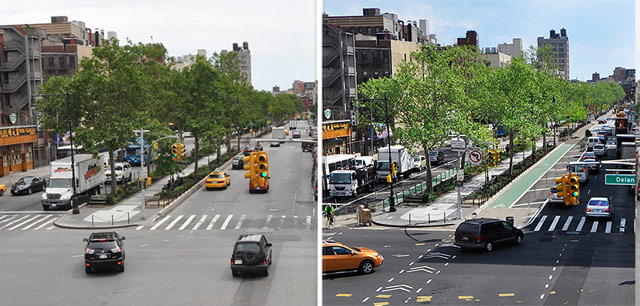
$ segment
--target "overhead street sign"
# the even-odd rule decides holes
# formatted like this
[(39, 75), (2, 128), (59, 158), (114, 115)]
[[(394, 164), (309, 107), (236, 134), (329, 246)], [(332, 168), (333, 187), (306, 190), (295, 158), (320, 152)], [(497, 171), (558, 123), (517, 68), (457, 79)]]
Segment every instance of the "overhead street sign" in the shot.
[(605, 177), (605, 184), (608, 185), (622, 185), (635, 186), (636, 180), (636, 179), (635, 175), (613, 174), (606, 174)]
[(463, 139), (457, 138), (459, 139), (452, 139), (451, 142), (451, 147), (453, 151), (461, 151), (461, 152), (465, 151), (465, 142)]

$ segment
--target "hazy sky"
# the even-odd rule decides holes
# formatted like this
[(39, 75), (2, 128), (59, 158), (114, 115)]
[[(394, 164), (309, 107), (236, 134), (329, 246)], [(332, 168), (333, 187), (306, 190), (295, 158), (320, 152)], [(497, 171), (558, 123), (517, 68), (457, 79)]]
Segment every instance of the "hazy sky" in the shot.
[(400, 20), (413, 20), (426, 19), (430, 21), (430, 32), (436, 35), (439, 42), (445, 45), (452, 45), (458, 37), (464, 37), (467, 30), (474, 30), (478, 33), (480, 47), (494, 47), (503, 42), (511, 43), (513, 38), (522, 38), (525, 51), (531, 45), (537, 48), (537, 37), (549, 38), (549, 30), (555, 29), (558, 34), (561, 28), (565, 28), (569, 39), (570, 57), (570, 78), (584, 81), (590, 79), (593, 72), (599, 72), (602, 78), (612, 75), (615, 67), (635, 68), (635, 48), (634, 44), (635, 12), (634, 1), (630, 0), (467, 0), (436, 0), (376, 1), (358, 0), (352, 1), (324, 0), (324, 11), (331, 16), (348, 15), (362, 15), (362, 8), (378, 7), (381, 12), (397, 13)]
[(152, 42), (161, 42), (168, 50), (169, 56), (179, 56), (187, 54), (196, 54), (197, 49), (206, 49), (209, 57), (214, 53), (224, 49), (231, 50), (235, 41), (241, 46), (243, 41), (248, 41), (251, 53), (253, 86), (257, 89), (270, 91), (274, 85), (279, 85), (283, 90), (291, 87), (294, 80), (315, 81), (315, 2), (311, 0), (287, 0), (213, 1), (185, 0), (177, 1), (155, 0), (113, 0), (109, 1), (45, 0), (30, 0), (26, 3), (19, 1), (3, 1), (0, 11), (0, 24), (50, 23), (50, 16), (67, 16), (69, 20), (84, 21), (87, 27), (104, 29), (105, 35), (109, 31), (116, 31), (120, 41), (125, 41), (127, 37), (133, 41), (147, 43)]

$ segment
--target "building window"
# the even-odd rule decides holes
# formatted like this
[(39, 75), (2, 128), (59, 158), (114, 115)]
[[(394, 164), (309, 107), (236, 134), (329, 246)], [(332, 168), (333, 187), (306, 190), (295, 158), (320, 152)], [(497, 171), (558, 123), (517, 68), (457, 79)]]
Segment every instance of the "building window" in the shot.
[(66, 69), (66, 63), (65, 58), (61, 56), (61, 57), (58, 58), (59, 66), (60, 69)]
[(55, 65), (54, 62), (54, 58), (52, 57), (48, 57), (48, 68), (50, 69), (54, 69)]
[(70, 67), (71, 69), (75, 69), (77, 68), (76, 65), (76, 57), (74, 56), (72, 56), (68, 59), (70, 59)]

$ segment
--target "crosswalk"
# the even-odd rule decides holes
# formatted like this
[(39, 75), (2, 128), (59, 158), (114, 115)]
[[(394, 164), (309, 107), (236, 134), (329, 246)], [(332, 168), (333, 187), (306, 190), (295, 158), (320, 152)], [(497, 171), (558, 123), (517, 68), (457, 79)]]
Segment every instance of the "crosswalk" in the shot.
[(252, 229), (303, 229), (308, 230), (315, 229), (315, 220), (312, 216), (282, 215), (272, 215), (255, 217), (244, 214), (231, 214), (225, 215), (217, 214), (215, 215), (168, 215), (158, 220), (151, 225), (141, 225), (135, 228), (135, 230), (148, 230), (152, 231), (167, 230), (209, 230)]
[[(557, 230), (564, 232), (587, 232), (591, 233), (600, 232), (607, 234), (616, 233), (628, 233), (635, 234), (635, 219), (631, 220), (624, 218), (610, 220), (602, 219), (587, 219), (586, 216), (562, 216), (558, 215), (554, 216), (542, 215), (536, 218), (529, 227), (533, 227), (533, 232), (544, 231), (551, 232)], [(562, 224), (561, 228), (558, 227)], [(632, 223), (632, 226), (628, 226)]]
[(57, 220), (60, 216), (49, 214), (4, 214), (0, 216), (0, 231), (37, 230), (50, 230), (55, 228), (54, 221)]

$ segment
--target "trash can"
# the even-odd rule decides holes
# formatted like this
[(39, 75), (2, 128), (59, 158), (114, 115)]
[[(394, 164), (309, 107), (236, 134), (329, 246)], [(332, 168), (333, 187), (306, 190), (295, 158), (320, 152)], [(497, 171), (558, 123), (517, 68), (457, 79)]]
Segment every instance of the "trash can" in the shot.
[(506, 222), (512, 225), (513, 227), (514, 221), (514, 217), (512, 216), (507, 216), (506, 218)]

